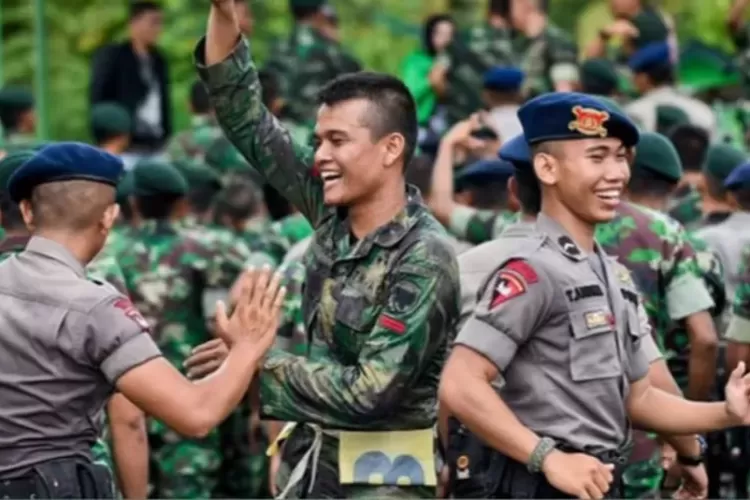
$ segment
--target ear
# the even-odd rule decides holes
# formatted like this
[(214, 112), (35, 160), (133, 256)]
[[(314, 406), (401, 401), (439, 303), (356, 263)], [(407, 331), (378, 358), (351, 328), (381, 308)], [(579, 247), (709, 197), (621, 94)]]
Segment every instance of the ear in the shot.
[(560, 168), (558, 159), (547, 153), (537, 153), (533, 159), (533, 166), (536, 175), (542, 185), (553, 186), (559, 181)]
[(403, 160), (406, 143), (405, 138), (402, 134), (396, 133), (392, 133), (383, 139), (383, 144), (385, 152), (384, 162), (387, 167), (390, 167), (398, 163)]
[(30, 200), (22, 200), (19, 205), (22, 217), (26, 226), (29, 231), (34, 231), (33, 213), (31, 204)]
[(509, 195), (508, 200), (508, 207), (510, 210), (515, 212), (521, 210), (520, 201), (518, 195), (518, 184), (515, 176), (508, 177), (507, 187)]
[(108, 232), (113, 226), (119, 215), (120, 211), (120, 205), (116, 204), (109, 205), (105, 210), (101, 220), (101, 224), (104, 230)]

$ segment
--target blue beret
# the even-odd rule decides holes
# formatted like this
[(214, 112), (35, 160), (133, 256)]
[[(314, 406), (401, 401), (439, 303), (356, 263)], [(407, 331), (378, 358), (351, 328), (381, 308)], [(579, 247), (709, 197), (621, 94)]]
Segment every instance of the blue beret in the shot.
[(639, 132), (632, 120), (615, 107), (602, 100), (589, 95), (573, 92), (555, 92), (541, 95), (528, 101), (519, 109), (518, 114), (527, 142), (531, 145), (547, 141), (598, 138), (619, 138), (627, 148), (638, 143)]
[(728, 190), (736, 190), (745, 189), (750, 187), (750, 162), (746, 162), (733, 170), (724, 181), (724, 187)]
[(520, 134), (502, 144), (499, 153), (499, 157), (503, 160), (510, 162), (516, 168), (531, 168), (531, 153), (530, 148), (523, 134)]
[(651, 43), (638, 50), (632, 55), (628, 61), (629, 68), (634, 72), (643, 72), (655, 67), (666, 65), (671, 63), (671, 57), (669, 44), (665, 41)]
[(33, 190), (38, 185), (51, 182), (74, 180), (87, 180), (116, 186), (124, 168), (122, 161), (118, 157), (99, 149), (85, 144), (72, 142), (61, 142), (52, 144), (44, 147), (38, 151), (17, 170), (13, 174), (8, 181), (7, 190), (13, 201), (17, 203), (30, 197)]
[(483, 180), (503, 180), (513, 175), (513, 166), (508, 162), (501, 160), (479, 160), (462, 169), (458, 174), (457, 179), (462, 182), (467, 182)]
[(493, 91), (517, 91), (522, 85), (524, 77), (524, 73), (519, 69), (515, 67), (504, 67), (498, 66), (490, 69), (484, 73), (484, 88)]

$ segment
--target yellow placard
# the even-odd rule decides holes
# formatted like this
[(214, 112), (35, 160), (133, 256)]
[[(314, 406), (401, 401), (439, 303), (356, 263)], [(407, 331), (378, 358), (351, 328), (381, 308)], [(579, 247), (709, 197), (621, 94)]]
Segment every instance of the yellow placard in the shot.
[(339, 469), (341, 484), (361, 484), (407, 486), (436, 486), (437, 482), (435, 469), (434, 434), (432, 429), (409, 431), (361, 432), (340, 432), (339, 440)]

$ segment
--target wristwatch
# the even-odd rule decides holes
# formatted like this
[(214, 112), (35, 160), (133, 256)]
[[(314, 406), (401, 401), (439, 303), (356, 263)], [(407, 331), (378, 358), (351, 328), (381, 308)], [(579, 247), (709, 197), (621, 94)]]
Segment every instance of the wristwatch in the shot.
[(700, 465), (704, 462), (705, 457), (707, 449), (707, 443), (704, 437), (698, 434), (697, 438), (699, 445), (700, 452), (698, 456), (689, 456), (677, 455), (677, 462), (681, 465), (692, 467)]

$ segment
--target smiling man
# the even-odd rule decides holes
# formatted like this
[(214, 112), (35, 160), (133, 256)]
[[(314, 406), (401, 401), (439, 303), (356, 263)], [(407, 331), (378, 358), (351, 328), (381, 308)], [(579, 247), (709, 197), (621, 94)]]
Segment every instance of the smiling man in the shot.
[[(584, 498), (621, 497), (621, 469), (627, 458), (632, 424), (661, 433), (683, 435), (733, 426), (750, 420), (747, 387), (750, 377), (742, 378), (743, 364), (734, 371), (726, 389), (727, 403), (691, 403), (649, 385), (649, 363), (658, 355), (631, 273), (604, 252), (594, 239), (595, 225), (613, 219), (630, 176), (628, 161), (640, 136), (633, 122), (614, 108), (590, 96), (574, 93), (551, 93), (529, 101), (518, 112), (530, 150), (533, 175), (527, 180), (515, 179), (541, 191), (541, 212), (534, 228), (519, 226), (506, 230), (497, 240), (496, 266), (485, 276), (474, 313), (463, 324), (441, 379), (440, 403), (499, 454), (495, 472), (497, 498)], [(678, 453), (689, 458), (700, 454), (699, 440), (687, 435), (674, 440)], [(505, 382), (498, 394), (492, 384), (501, 373)]]
[(267, 181), (299, 209), (317, 230), (305, 259), (306, 276), (302, 310), (310, 342), (305, 358), (275, 351), (269, 355), (259, 381), (263, 415), (270, 419), (298, 422), (284, 445), (281, 470), (293, 468), (289, 480), (277, 483), (282, 496), (333, 497), (376, 496), (434, 496), (435, 478), (433, 427), (436, 420), (438, 379), (446, 354), (448, 336), (458, 316), (458, 280), (456, 260), (442, 227), (429, 213), (416, 190), (406, 185), (403, 171), (414, 153), (417, 131), (415, 105), (405, 85), (387, 74), (359, 73), (334, 79), (320, 92), (314, 150), (297, 143), (262, 104), (260, 83), (246, 40), (241, 38), (231, 0), (213, 0), (207, 35), (196, 50), (199, 71), (209, 91), (218, 121), (232, 142)]

